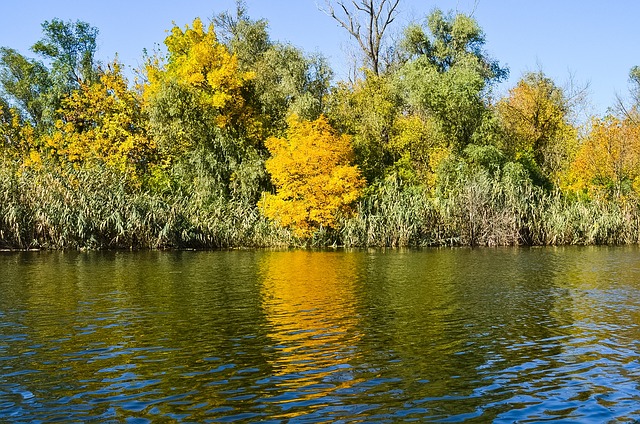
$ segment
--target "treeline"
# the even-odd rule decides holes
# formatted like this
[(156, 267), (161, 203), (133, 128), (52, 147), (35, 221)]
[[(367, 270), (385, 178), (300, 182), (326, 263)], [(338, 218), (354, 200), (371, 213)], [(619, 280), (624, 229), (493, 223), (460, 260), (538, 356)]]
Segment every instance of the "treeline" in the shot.
[(34, 59), (8, 47), (0, 48), (0, 248), (194, 248), (278, 246), (409, 246), (605, 244), (638, 243), (640, 235), (640, 69), (631, 70), (631, 101), (621, 102), (607, 117), (595, 117), (579, 127), (575, 116), (581, 93), (563, 89), (541, 72), (526, 74), (502, 99), (494, 99), (494, 86), (507, 77), (509, 71), (486, 53), (483, 30), (471, 16), (434, 10), (422, 23), (407, 26), (401, 39), (391, 44), (385, 33), (396, 16), (399, 0), (361, 0), (354, 2), (327, 2), (327, 12), (350, 33), (361, 48), (361, 62), (348, 81), (335, 82), (325, 58), (270, 39), (267, 21), (250, 19), (243, 3), (205, 23), (198, 18), (185, 28), (173, 27), (164, 41), (167, 50), (146, 55), (134, 81), (128, 81), (118, 60), (103, 65), (95, 59), (98, 30), (84, 22), (47, 21), (42, 24), (42, 38), (31, 47)]

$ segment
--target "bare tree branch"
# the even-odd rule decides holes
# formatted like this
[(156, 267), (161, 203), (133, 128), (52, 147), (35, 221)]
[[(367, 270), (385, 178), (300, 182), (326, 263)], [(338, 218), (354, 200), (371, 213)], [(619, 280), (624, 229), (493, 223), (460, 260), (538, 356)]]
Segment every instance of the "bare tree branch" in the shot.
[(384, 42), (384, 36), (390, 25), (394, 22), (400, 0), (353, 0), (349, 3), (345, 0), (325, 0), (326, 7), (323, 11), (332, 18), (355, 39), (363, 52), (375, 75), (379, 75), (382, 71), (382, 65), (380, 57)]

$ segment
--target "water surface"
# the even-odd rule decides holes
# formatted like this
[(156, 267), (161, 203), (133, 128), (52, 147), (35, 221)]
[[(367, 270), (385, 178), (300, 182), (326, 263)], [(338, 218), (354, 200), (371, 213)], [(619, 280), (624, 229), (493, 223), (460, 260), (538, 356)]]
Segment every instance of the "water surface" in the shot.
[(198, 422), (251, 421), (345, 422), (414, 420), (440, 422), (629, 422), (640, 418), (640, 248), (509, 248), (387, 251), (289, 251), (0, 253), (0, 422), (92, 421), (141, 423), (155, 421)]

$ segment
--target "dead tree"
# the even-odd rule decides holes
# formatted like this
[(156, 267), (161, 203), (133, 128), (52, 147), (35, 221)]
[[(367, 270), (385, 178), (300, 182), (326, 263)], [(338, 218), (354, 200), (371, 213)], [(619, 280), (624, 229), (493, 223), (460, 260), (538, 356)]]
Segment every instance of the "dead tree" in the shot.
[(326, 13), (334, 19), (356, 39), (375, 75), (379, 75), (382, 71), (381, 55), (383, 47), (383, 40), (385, 32), (396, 17), (399, 0), (338, 0), (334, 1), (326, 0)]

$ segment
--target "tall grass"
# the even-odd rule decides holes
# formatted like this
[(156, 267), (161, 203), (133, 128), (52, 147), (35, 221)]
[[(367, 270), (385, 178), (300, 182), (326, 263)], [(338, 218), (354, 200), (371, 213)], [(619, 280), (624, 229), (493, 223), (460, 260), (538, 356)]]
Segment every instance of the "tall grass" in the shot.
[(373, 194), (359, 203), (354, 217), (345, 221), (341, 233), (346, 246), (479, 246), (628, 244), (640, 242), (640, 204), (632, 201), (623, 202), (569, 198), (557, 191), (549, 192), (535, 185), (523, 175), (521, 168), (507, 169), (495, 176), (482, 170), (466, 176), (446, 191), (432, 193), (428, 190), (403, 186), (395, 181), (388, 182)]
[(61, 169), (54, 167), (39, 170), (22, 169), (11, 162), (0, 168), (0, 246), (6, 248), (92, 249), (117, 248), (156, 248), (179, 247), (210, 248), (240, 246), (262, 246), (285, 245), (292, 243), (289, 232), (276, 226), (260, 216), (255, 206), (208, 196), (205, 202), (198, 192), (157, 193), (137, 187), (120, 174), (101, 167), (86, 169)]
[(254, 201), (222, 195), (212, 188), (216, 183), (202, 176), (168, 190), (151, 190), (127, 180), (123, 175), (100, 166), (85, 169), (63, 168), (46, 164), (40, 169), (21, 168), (18, 164), (5, 160), (0, 169), (0, 248), (94, 249), (270, 247), (343, 245), (353, 247), (546, 245), (628, 244), (640, 242), (640, 204), (636, 201), (591, 200), (567, 197), (558, 192), (550, 192), (533, 184), (517, 166), (493, 174), (481, 169), (468, 173), (439, 191), (404, 185), (396, 179), (390, 179), (375, 187), (355, 206), (355, 216), (343, 219), (339, 230), (319, 229), (309, 241), (298, 240), (291, 233), (261, 216)]
[(374, 190), (357, 205), (355, 217), (344, 220), (341, 232), (342, 241), (347, 246), (397, 247), (404, 246), (418, 246), (438, 244), (457, 244), (457, 240), (452, 239), (453, 234), (447, 227), (438, 211), (437, 205), (428, 197), (426, 189), (419, 187), (404, 187), (395, 179), (390, 179)]

